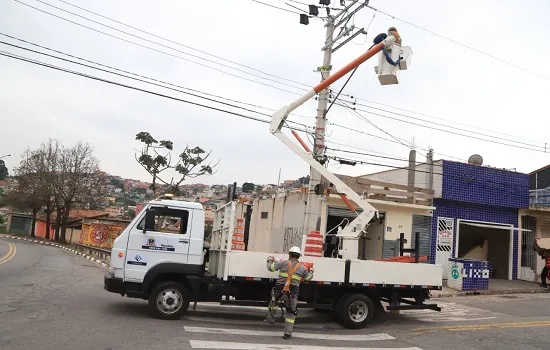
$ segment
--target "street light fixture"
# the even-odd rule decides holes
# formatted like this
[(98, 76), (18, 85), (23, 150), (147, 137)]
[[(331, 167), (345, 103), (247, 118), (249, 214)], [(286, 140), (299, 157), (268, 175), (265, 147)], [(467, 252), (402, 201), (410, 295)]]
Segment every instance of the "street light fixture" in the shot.
[(0, 159), (11, 156), (11, 154), (6, 154), (8, 155), (5, 155), (1, 157), (0, 158)]

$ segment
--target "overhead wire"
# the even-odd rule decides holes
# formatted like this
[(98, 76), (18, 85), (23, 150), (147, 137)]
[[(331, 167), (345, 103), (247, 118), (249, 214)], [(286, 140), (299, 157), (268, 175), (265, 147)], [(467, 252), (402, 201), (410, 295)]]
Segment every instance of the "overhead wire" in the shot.
[[(162, 85), (157, 83), (134, 77), (120, 73), (110, 71), (105, 69), (92, 66), (57, 56), (34, 50), (26, 48), (17, 45), (11, 44), (0, 40), (0, 44), (8, 45), (13, 47), (35, 53), (67, 62), (83, 66), (89, 68), (130, 79), (142, 82), (174, 91), (189, 95), (194, 97), (203, 99), (220, 104), (235, 108), (241, 109), (250, 112), (259, 114), (265, 116), (271, 117), (271, 115), (239, 106), (225, 102), (220, 101), (207, 97), (202, 96), (179, 89), (174, 88), (169, 86)], [(289, 123), (299, 124), (307, 128), (307, 125), (293, 121), (289, 121)], [(129, 74), (137, 75), (133, 73)]]
[[(13, 0), (28, 7), (38, 11), (76, 25), (102, 34), (131, 44), (176, 58), (208, 68), (226, 75), (232, 76), (244, 80), (276, 89), (282, 91), (296, 95), (300, 95), (300, 93), (284, 89), (280, 87), (269, 84), (244, 77), (210, 66), (167, 52), (145, 45), (126, 39), (116, 36), (71, 20), (25, 3), (20, 0)], [(152, 42), (158, 45), (167, 47), (173, 50), (190, 55), (190, 54), (177, 49), (171, 48), (165, 45)], [(306, 91), (306, 89), (297, 88), (283, 83), (277, 82), (277, 83)], [(262, 76), (261, 79), (271, 80)], [(38, 2), (42, 0), (34, 0)], [(152, 41), (145, 39), (141, 39), (148, 41)], [(120, 31), (122, 30), (114, 29)], [(208, 60), (203, 58), (202, 58), (204, 60)], [(224, 64), (216, 63), (222, 65)]]
[[(14, 59), (63, 72), (101, 82), (116, 86), (123, 87), (128, 89), (145, 93), (152, 95), (169, 99), (204, 108), (236, 116), (247, 119), (269, 124), (271, 120), (266, 120), (215, 107), (176, 97), (149, 90), (126, 84), (106, 79), (88, 74), (64, 68), (29, 58), (4, 51), (0, 51), (0, 56), (2, 56)], [(303, 132), (308, 132), (307, 130), (291, 127), (291, 129)]]
[[(527, 185), (514, 184), (508, 183), (489, 180), (481, 180), (473, 178), (473, 176), (468, 174), (459, 175), (453, 174), (445, 174), (442, 172), (433, 172), (425, 170), (415, 169), (411, 169), (406, 166), (396, 166), (383, 163), (367, 162), (361, 160), (355, 159), (345, 158), (336, 156), (331, 158), (334, 160), (343, 160), (347, 162), (356, 162), (357, 164), (370, 165), (385, 167), (400, 170), (408, 170), (416, 172), (437, 175), (444, 176), (452, 178), (458, 178), (467, 181), (474, 181), (480, 183), (493, 184), (500, 185), (504, 187), (513, 188), (517, 187), (520, 188), (524, 188), (528, 189), (530, 187)], [(424, 165), (430, 165), (428, 164), (421, 164)]]
[(485, 56), (510, 66), (524, 71), (548, 80), (550, 80), (550, 77), (544, 75), (526, 68), (505, 60), (493, 55), (480, 50), (451, 38), (447, 37), (436, 32), (423, 27), (390, 14), (374, 7), (368, 5), (366, 6), (381, 13), (391, 18), (426, 32), (445, 40), (453, 43)]
[[(30, 5), (22, 2), (19, 0), (13, 0), (34, 9), (75, 24), (95, 31), (124, 41), (156, 51), (165, 54), (194, 63), (198, 64), (203, 66), (220, 72), (232, 76), (249, 81), (267, 86), (283, 91), (294, 94), (298, 94), (298, 93), (287, 90), (268, 84), (267, 84), (236, 75), (205, 65), (203, 65), (197, 62), (186, 59), (182, 57), (170, 54), (163, 51), (152, 48), (121, 38), (112, 35), (81, 24), (59, 16), (37, 8)], [(111, 27), (96, 21), (91, 20), (85, 17), (75, 14), (75, 15), (80, 17), (85, 18), (93, 22), (118, 30), (118, 29)], [(55, 6), (50, 4), (44, 3), (46, 2), (39, 0), (35, 0), (48, 5), (57, 8), (59, 8)], [(62, 9), (60, 9), (71, 14), (72, 12)], [(68, 4), (70, 4), (63, 0), (58, 0)], [(307, 86), (306, 84), (298, 83), (305, 86)], [(218, 65), (220, 63), (212, 61)], [(149, 41), (157, 44), (157, 42)], [(176, 49), (169, 47), (175, 51)], [(284, 84), (276, 81), (275, 82), (282, 84)], [(77, 8), (79, 6), (73, 5)], [(127, 32), (121, 31), (125, 34)], [(148, 40), (143, 38), (142, 38), (143, 40)], [(385, 111), (391, 113), (391, 111)], [(368, 113), (368, 111), (364, 111)], [(402, 142), (399, 143), (403, 144)], [(131, 35), (133, 34), (128, 34)], [(196, 56), (199, 57), (201, 56)], [(203, 59), (205, 58), (200, 58)], [(235, 67), (230, 67), (233, 68)]]
[(443, 129), (417, 123), (393, 117), (356, 108), (351, 107), (345, 104), (336, 104), (339, 106), (347, 109), (351, 109), (355, 111), (359, 111), (367, 113), (389, 119), (421, 127), (442, 132), (468, 138), (487, 142), (506, 146), (538, 152), (547, 153), (545, 149), (538, 149), (511, 144), (493, 140), (491, 140), (474, 136)]
[(155, 34), (149, 31), (146, 31), (139, 28), (122, 22), (112, 18), (71, 3), (71, 2), (64, 0), (57, 0), (59, 1), (73, 7), (77, 8), (81, 10), (95, 15), (121, 25), (135, 30), (151, 36), (189, 49), (230, 63), (235, 65), (240, 66), (259, 73), (276, 78), (297, 84), (309, 88), (311, 87), (311, 85), (300, 82), (284, 77), (263, 71), (253, 67), (219, 56), (210, 53), (203, 50), (197, 49), (193, 47)]
[[(94, 61), (58, 50), (41, 45), (10, 35), (0, 32), (1, 35), (11, 39), (19, 41), (24, 43), (30, 45), (53, 52), (69, 57), (80, 60), (85, 62), (117, 71), (143, 78), (164, 84), (199, 93), (205, 95), (253, 107), (272, 111), (276, 111), (275, 109), (228, 98), (194, 89), (171, 83), (132, 72)], [(27, 49), (12, 44), (0, 41), (1, 43), (23, 49)], [(295, 114), (290, 114), (293, 116), (297, 116), (305, 118), (313, 118), (311, 117)], [(77, 63), (76, 61), (71, 63)]]
[(284, 11), (290, 12), (296, 14), (301, 14), (295, 11), (292, 11), (288, 9), (278, 7), (271, 4), (269, 4), (256, 0), (250, 0), (252, 1), (266, 6), (278, 9)]
[[(456, 127), (416, 117), (408, 115), (401, 113), (390, 111), (383, 109), (359, 103), (354, 103), (354, 105), (358, 105), (367, 108), (382, 112), (388, 113), (399, 116), (415, 120), (431, 123), (435, 125), (441, 126), (467, 132), (478, 135), (494, 138), (500, 140), (517, 143), (523, 145), (535, 147), (544, 148), (544, 146), (536, 145), (529, 143), (522, 142), (496, 136), (488, 135), (485, 133), (478, 132), (466, 129)], [(372, 113), (367, 111), (365, 112)], [(400, 121), (402, 120), (396, 119)]]

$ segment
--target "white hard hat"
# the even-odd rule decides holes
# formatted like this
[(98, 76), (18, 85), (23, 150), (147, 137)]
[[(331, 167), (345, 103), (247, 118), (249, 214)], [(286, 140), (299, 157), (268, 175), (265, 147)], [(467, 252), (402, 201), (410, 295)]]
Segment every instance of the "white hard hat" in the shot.
[(289, 253), (293, 253), (296, 254), (301, 255), (301, 249), (299, 247), (296, 246), (292, 247), (289, 251)]

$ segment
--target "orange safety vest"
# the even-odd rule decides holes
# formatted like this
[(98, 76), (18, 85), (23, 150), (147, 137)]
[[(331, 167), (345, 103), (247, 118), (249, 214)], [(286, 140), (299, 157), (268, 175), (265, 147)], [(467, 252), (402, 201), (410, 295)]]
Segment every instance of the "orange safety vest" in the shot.
[(290, 292), (290, 285), (292, 277), (294, 273), (298, 268), (301, 264), (299, 261), (294, 267), (290, 267), (292, 266), (292, 260), (288, 260), (288, 267), (289, 265), (288, 275), (285, 284), (283, 288), (283, 292)]

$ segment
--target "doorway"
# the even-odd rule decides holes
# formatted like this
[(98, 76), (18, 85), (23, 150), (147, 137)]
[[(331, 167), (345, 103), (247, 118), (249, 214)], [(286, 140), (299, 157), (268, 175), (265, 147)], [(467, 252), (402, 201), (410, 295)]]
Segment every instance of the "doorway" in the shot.
[(484, 260), (489, 262), (489, 277), (497, 279), (512, 279), (512, 257), (513, 230), (512, 225), (464, 220), (457, 220), (456, 245), (457, 258)]

